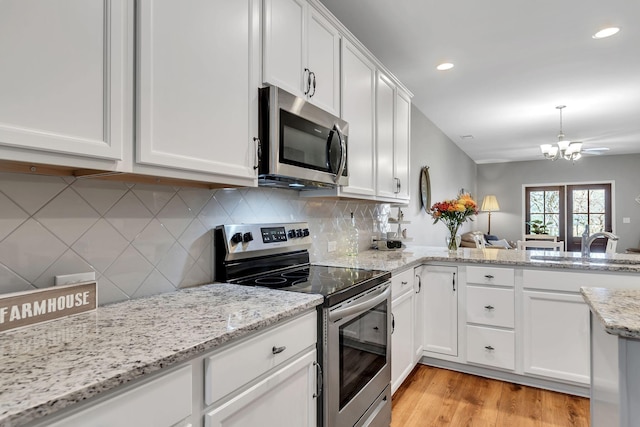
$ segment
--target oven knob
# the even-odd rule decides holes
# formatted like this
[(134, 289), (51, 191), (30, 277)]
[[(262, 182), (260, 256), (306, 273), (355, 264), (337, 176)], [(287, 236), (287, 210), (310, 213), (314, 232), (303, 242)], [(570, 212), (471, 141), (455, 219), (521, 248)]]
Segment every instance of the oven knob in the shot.
[(302, 231), (301, 229), (297, 229), (295, 233), (296, 233), (296, 237), (300, 238), (301, 237), (303, 236)]
[(310, 235), (310, 233), (309, 229), (303, 229), (302, 232), (303, 233), (303, 237), (306, 237)]
[(243, 240), (246, 244), (247, 243), (253, 240), (253, 237), (251, 232), (245, 232), (243, 236)]
[(295, 230), (291, 229), (290, 231), (289, 229), (287, 236), (291, 239), (295, 238), (296, 235)]
[(236, 244), (240, 243), (243, 241), (243, 237), (241, 233), (240, 232), (233, 234), (230, 241)]

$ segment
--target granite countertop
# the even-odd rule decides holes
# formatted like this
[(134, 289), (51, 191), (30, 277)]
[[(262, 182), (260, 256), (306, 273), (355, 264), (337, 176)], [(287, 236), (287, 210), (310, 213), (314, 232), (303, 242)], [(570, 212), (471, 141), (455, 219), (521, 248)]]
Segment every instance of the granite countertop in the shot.
[(315, 263), (324, 265), (387, 270), (396, 273), (429, 262), (449, 262), (471, 264), (486, 264), (583, 270), (640, 273), (640, 256), (631, 254), (593, 254), (589, 261), (582, 260), (580, 253), (574, 252), (539, 251), (527, 251), (492, 249), (461, 248), (455, 253), (449, 253), (445, 247), (409, 246), (401, 251), (389, 251), (369, 250), (360, 252), (357, 256), (348, 256), (332, 253), (326, 258)]
[(581, 292), (584, 299), (590, 307), (591, 311), (595, 314), (602, 323), (609, 334), (616, 335), (627, 338), (640, 338), (640, 290), (634, 289), (608, 289), (604, 288), (582, 287)]
[(0, 334), (0, 426), (17, 426), (46, 415), (157, 370), (179, 363), (237, 338), (308, 310), (322, 303), (322, 296), (226, 284), (213, 284), (99, 307), (96, 311)]

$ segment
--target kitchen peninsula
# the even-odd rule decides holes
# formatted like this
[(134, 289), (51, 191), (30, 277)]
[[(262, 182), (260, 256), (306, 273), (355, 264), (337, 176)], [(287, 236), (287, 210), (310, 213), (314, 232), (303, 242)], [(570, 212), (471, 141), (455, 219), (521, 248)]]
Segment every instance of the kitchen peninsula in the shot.
[[(354, 257), (336, 256), (323, 260), (319, 264), (388, 270), (392, 272), (392, 298), (405, 282), (411, 280), (411, 287), (419, 297), (413, 301), (416, 313), (424, 308), (422, 326), (406, 336), (419, 347), (418, 358), (410, 358), (412, 364), (420, 362), (583, 395), (588, 394), (588, 329), (573, 330), (574, 325), (588, 324), (588, 309), (579, 294), (580, 286), (637, 286), (640, 269), (638, 258), (631, 255), (602, 256), (586, 263), (571, 253), (556, 253), (555, 260), (548, 253), (499, 250), (462, 249), (452, 254), (444, 248), (415, 246), (402, 251), (365, 251)], [(4, 334), (2, 339), (0, 426), (35, 425), (45, 416), (55, 417), (59, 414), (70, 414), (87, 399), (99, 400), (106, 396), (117, 396), (125, 383), (160, 377), (160, 372), (181, 373), (175, 369), (211, 351), (242, 341), (248, 336), (257, 337), (275, 327), (300, 323), (289, 321), (315, 315), (314, 307), (323, 300), (320, 296), (222, 284), (214, 284), (124, 302), (99, 308), (97, 312), (80, 315)], [(492, 326), (503, 307), (496, 304), (484, 320), (473, 318), (474, 302), (485, 304), (481, 296), (471, 298), (472, 292), (485, 291), (492, 295), (505, 295), (513, 310), (511, 326)], [(578, 351), (586, 346), (584, 354), (567, 353), (579, 361), (569, 360), (568, 365), (548, 366), (546, 355), (565, 356), (559, 348), (540, 348), (541, 353), (526, 354), (531, 345), (564, 345), (555, 334), (566, 330), (575, 336), (566, 345), (579, 341)], [(471, 330), (515, 338), (510, 351), (502, 353), (497, 345), (475, 358), (473, 337)], [(454, 317), (433, 319), (430, 309), (441, 295), (453, 296), (456, 310)], [(454, 334), (456, 349), (448, 353), (434, 345), (432, 332), (448, 329)], [(192, 383), (191, 378), (204, 375), (204, 363), (193, 363), (185, 388), (193, 391), (202, 388), (202, 381)], [(452, 268), (455, 272), (453, 287), (432, 270), (436, 268)], [(203, 401), (192, 416), (194, 425), (201, 425), (205, 406)], [(401, 317), (397, 315), (394, 337), (402, 335)], [(558, 308), (577, 308), (568, 312), (576, 318), (557, 319), (567, 311)], [(447, 292), (441, 294), (431, 292), (440, 287)], [(556, 322), (552, 331), (547, 328), (548, 322)], [(510, 361), (501, 358), (503, 354), (511, 355)], [(420, 282), (412, 282), (416, 275), (422, 278)], [(540, 335), (537, 326), (545, 330), (545, 335)], [(573, 371), (572, 367), (583, 369), (587, 372)], [(396, 277), (404, 278), (396, 286)]]
[(591, 356), (592, 360), (591, 381), (591, 423), (592, 427), (607, 426), (631, 427), (637, 424), (640, 414), (637, 403), (640, 398), (640, 289), (622, 289), (582, 288), (581, 291), (591, 310)]

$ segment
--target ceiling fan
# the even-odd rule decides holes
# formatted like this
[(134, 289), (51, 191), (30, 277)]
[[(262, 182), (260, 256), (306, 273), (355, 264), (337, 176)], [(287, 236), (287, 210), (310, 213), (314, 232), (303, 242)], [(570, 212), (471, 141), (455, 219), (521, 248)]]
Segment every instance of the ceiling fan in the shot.
[(594, 147), (592, 148), (582, 148), (581, 152), (582, 154), (595, 155), (601, 155), (609, 151), (610, 149), (606, 147)]
[(560, 129), (557, 136), (558, 140), (556, 144), (546, 144), (540, 145), (541, 152), (546, 159), (555, 160), (562, 158), (568, 160), (574, 161), (580, 159), (582, 155), (582, 142), (565, 140), (565, 136), (562, 127), (562, 110), (567, 107), (564, 105), (556, 106), (560, 113)]

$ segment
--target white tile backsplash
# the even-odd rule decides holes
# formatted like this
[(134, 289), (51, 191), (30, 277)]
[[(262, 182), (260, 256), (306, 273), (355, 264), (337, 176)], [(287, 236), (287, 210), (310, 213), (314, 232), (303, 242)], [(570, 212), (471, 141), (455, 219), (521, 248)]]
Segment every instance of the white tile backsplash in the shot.
[(326, 253), (328, 241), (337, 241), (340, 248), (340, 240), (353, 212), (360, 232), (360, 246), (363, 250), (369, 245), (371, 234), (377, 230), (377, 222), (389, 215), (389, 205), (299, 197), (296, 191), (266, 188), (221, 189), (217, 190), (80, 179), (0, 173), (0, 293), (12, 292), (52, 286), (55, 275), (92, 271), (97, 273), (99, 305), (211, 282), (214, 274), (212, 266), (213, 247), (211, 229), (218, 225), (235, 222), (267, 222), (308, 221), (315, 242), (310, 250), (312, 261), (322, 259)]

